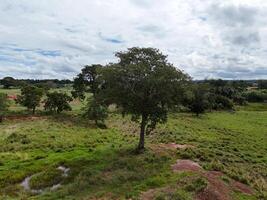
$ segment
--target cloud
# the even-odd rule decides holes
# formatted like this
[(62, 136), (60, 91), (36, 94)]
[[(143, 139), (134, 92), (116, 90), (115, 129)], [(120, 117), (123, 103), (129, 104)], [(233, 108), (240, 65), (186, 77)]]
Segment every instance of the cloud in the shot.
[(263, 0), (173, 0), (127, 0), (123, 1), (115, 0), (95, 0), (89, 1), (85, 0), (35, 1), (22, 0), (18, 1), (2, 0), (0, 6), (0, 77), (9, 76), (20, 78), (73, 78), (84, 65), (97, 63), (104, 64), (116, 61), (114, 53), (134, 46), (159, 48), (163, 53), (168, 54), (168, 60), (197, 79), (210, 78), (246, 79), (267, 78), (267, 2)]

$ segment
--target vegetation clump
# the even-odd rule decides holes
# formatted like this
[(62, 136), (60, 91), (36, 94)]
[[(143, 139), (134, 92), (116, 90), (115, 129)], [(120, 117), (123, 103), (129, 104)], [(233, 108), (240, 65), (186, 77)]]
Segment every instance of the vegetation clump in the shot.
[(8, 109), (10, 104), (9, 103), (8, 97), (7, 94), (3, 93), (0, 93), (0, 124), (3, 120), (4, 114)]
[(35, 114), (36, 108), (37, 107), (40, 105), (41, 99), (43, 95), (44, 92), (43, 89), (39, 88), (35, 86), (27, 85), (21, 89), (21, 95), (18, 95), (17, 100), (16, 98), (16, 103), (17, 103), (28, 108), (30, 110), (32, 110), (32, 113)]
[(62, 171), (58, 169), (49, 168), (44, 171), (32, 176), (29, 182), (30, 188), (35, 190), (44, 189), (60, 183), (63, 179), (64, 178), (62, 175)]
[(64, 93), (61, 93), (56, 91), (54, 92), (48, 93), (47, 96), (46, 100), (44, 102), (44, 106), (45, 110), (48, 110), (52, 112), (61, 113), (63, 111), (68, 111), (72, 110), (72, 109), (69, 103), (70, 102), (72, 101), (72, 97)]

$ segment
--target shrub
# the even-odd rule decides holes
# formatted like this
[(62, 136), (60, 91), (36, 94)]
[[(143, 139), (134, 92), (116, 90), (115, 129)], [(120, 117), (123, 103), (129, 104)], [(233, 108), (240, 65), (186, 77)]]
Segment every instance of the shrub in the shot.
[(48, 110), (53, 112), (60, 113), (65, 110), (71, 110), (71, 106), (69, 104), (70, 101), (72, 101), (72, 97), (71, 97), (64, 93), (54, 92), (47, 94), (47, 98), (44, 102), (45, 104), (44, 106), (45, 110)]
[(198, 87), (193, 88), (192, 93), (193, 94), (191, 98), (191, 99), (187, 100), (189, 101), (189, 107), (190, 111), (194, 113), (198, 116), (200, 115), (198, 114), (204, 113), (207, 108), (208, 110), (209, 104), (207, 97), (207, 91), (204, 86), (200, 85), (196, 86)]
[(3, 118), (4, 112), (8, 110), (9, 104), (8, 98), (7, 95), (8, 94), (0, 93), (0, 124), (3, 120)]
[[(94, 120), (96, 125), (101, 126), (103, 126), (104, 122), (104, 121), (108, 116), (107, 110), (108, 110), (106, 106), (99, 103), (94, 99), (88, 99), (87, 105), (84, 108), (84, 110), (83, 117), (90, 120)], [(101, 123), (103, 124), (99, 124), (99, 120)]]
[(212, 98), (212, 104), (211, 102), (212, 108), (212, 109), (219, 110), (223, 110), (228, 109), (226, 110), (233, 109), (233, 105), (234, 107), (232, 100), (231, 100), (228, 98), (224, 96), (220, 95), (214, 95)]
[(33, 86), (28, 86), (30, 85), (23, 87), (21, 90), (21, 96), (20, 94), (16, 100), (16, 103), (21, 104), (23, 106), (28, 107), (26, 108), (31, 109), (33, 114), (35, 113), (36, 107), (40, 105), (40, 102), (43, 95), (43, 89)]
[(248, 102), (263, 102), (267, 100), (267, 93), (263, 91), (250, 91), (252, 92), (248, 92), (244, 94), (244, 95)]

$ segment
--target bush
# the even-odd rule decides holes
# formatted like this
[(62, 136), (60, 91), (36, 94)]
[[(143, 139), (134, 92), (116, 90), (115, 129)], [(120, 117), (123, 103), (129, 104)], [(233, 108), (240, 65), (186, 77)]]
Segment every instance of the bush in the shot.
[(8, 94), (0, 93), (0, 124), (3, 120), (3, 118), (4, 112), (8, 110), (9, 104), (8, 98), (7, 95)]
[(241, 105), (247, 105), (247, 103), (246, 98), (240, 95), (238, 95), (234, 97), (233, 100), (235, 104), (243, 106)]
[(204, 113), (207, 108), (208, 110), (209, 104), (207, 97), (208, 95), (207, 90), (204, 86), (200, 85), (199, 85), (195, 87), (194, 87), (192, 91), (192, 95), (190, 99), (188, 99), (189, 104), (188, 108), (189, 106), (190, 111), (194, 113), (198, 116), (203, 113)]
[(228, 98), (224, 96), (220, 95), (214, 95), (214, 97), (213, 95), (211, 99), (210, 97), (210, 101), (212, 109), (219, 110), (228, 110), (233, 109), (233, 105), (234, 107), (232, 100), (231, 100)]
[[(94, 99), (88, 99), (87, 105), (84, 108), (84, 110), (83, 117), (87, 119), (95, 121), (95, 123), (98, 127), (99, 126), (103, 127), (104, 121), (108, 116), (107, 110), (108, 112), (107, 106), (103, 105), (99, 103)], [(99, 125), (99, 120), (102, 123), (100, 124)]]
[(72, 101), (72, 97), (71, 97), (64, 93), (54, 92), (47, 94), (47, 98), (44, 102), (45, 104), (44, 106), (45, 110), (48, 110), (53, 112), (60, 113), (65, 110), (67, 111), (72, 109), (70, 105), (69, 104), (70, 101)]
[(248, 102), (263, 102), (267, 100), (267, 93), (263, 91), (251, 91), (244, 94), (244, 95)]

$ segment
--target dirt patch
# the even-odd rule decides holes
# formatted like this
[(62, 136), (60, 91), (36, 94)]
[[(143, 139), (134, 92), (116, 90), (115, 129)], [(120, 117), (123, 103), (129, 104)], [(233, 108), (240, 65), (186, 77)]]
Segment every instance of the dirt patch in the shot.
[(154, 200), (156, 196), (160, 193), (169, 193), (173, 192), (173, 189), (169, 187), (165, 187), (161, 188), (151, 189), (147, 191), (142, 193), (140, 197), (141, 200)]
[(210, 172), (206, 172), (202, 175), (208, 180), (208, 186), (204, 190), (197, 194), (196, 200), (230, 200), (230, 195), (231, 191), (228, 185), (225, 184), (221, 178), (222, 175), (223, 177), (223, 173), (216, 171), (208, 171)]
[(177, 160), (176, 164), (172, 165), (173, 172), (174, 171), (192, 171), (201, 172), (203, 170), (201, 166), (197, 163), (193, 161), (189, 160)]
[(240, 182), (236, 181), (232, 181), (231, 184), (231, 185), (234, 189), (235, 190), (236, 190), (245, 194), (252, 195), (253, 195), (253, 190), (248, 186)]
[(208, 182), (208, 186), (203, 190), (196, 194), (196, 200), (231, 200), (231, 194), (233, 190), (236, 190), (248, 195), (252, 195), (254, 193), (252, 189), (248, 186), (244, 184), (237, 181), (231, 179), (229, 180), (229, 184), (225, 183), (222, 178), (225, 174), (219, 171), (207, 171), (203, 170), (201, 166), (197, 163), (193, 161), (189, 160), (177, 160), (176, 164), (172, 165), (172, 167), (173, 171), (177, 172), (178, 171), (191, 171), (196, 172), (200, 175), (204, 177)]
[(10, 121), (15, 120), (28, 120), (32, 121), (42, 119), (46, 119), (46, 117), (44, 116), (40, 116), (24, 115), (15, 115), (13, 116), (5, 116), (6, 121), (7, 120), (12, 120)]
[(158, 189), (151, 189), (141, 194), (141, 198), (139, 199), (146, 200), (153, 200), (154, 198), (154, 197), (158, 191)]
[(6, 97), (10, 100), (16, 100), (17, 99), (17, 95), (9, 95)]

